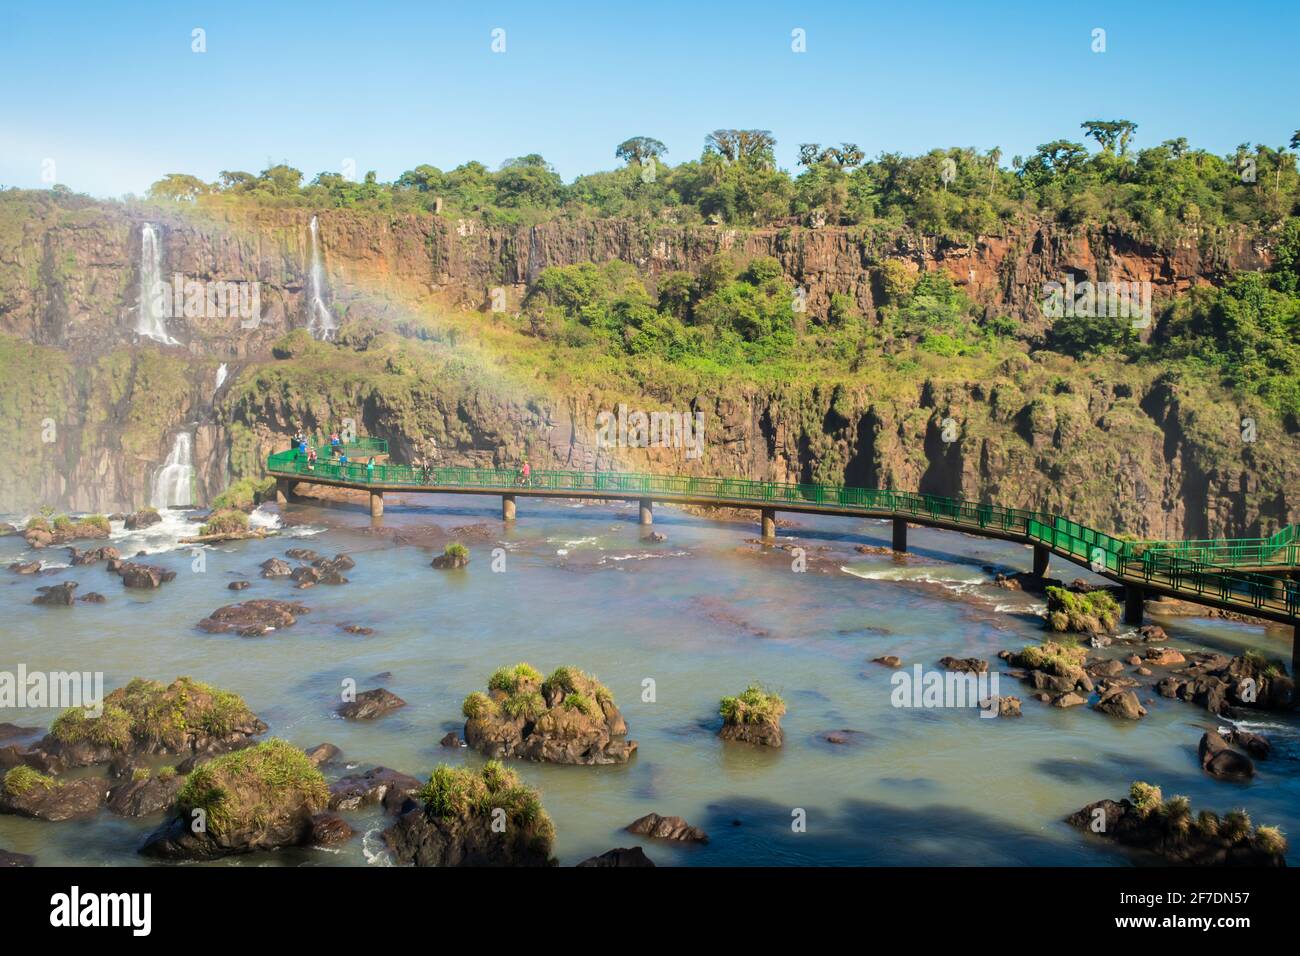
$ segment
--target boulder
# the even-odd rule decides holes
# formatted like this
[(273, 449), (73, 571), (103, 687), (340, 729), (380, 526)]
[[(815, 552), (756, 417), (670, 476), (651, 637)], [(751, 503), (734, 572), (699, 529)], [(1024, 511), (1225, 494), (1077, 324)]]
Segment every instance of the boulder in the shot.
[(198, 627), (210, 633), (221, 633), (233, 631), (243, 637), (255, 637), (280, 629), (292, 626), (300, 615), (309, 613), (309, 609), (300, 603), (267, 599), (254, 599), (237, 604), (221, 607), (198, 623)]
[(0, 813), (11, 814), (54, 822), (93, 816), (104, 803), (106, 787), (102, 779), (90, 777), (69, 781), (63, 781), (25, 766), (9, 768), (0, 782)]
[(235, 591), (246, 589), (250, 586), (250, 582), (243, 580), (231, 581), (227, 586), (228, 589)]
[(1094, 705), (1094, 709), (1118, 718), (1136, 720), (1146, 715), (1147, 711), (1141, 704), (1136, 695), (1130, 690), (1118, 690), (1103, 697)]
[(293, 572), (293, 567), (283, 560), (276, 558), (270, 558), (260, 564), (261, 576), (265, 578), (290, 577)]
[(637, 742), (626, 738), (627, 726), (608, 689), (588, 674), (571, 667), (560, 667), (546, 680), (530, 665), (520, 664), (512, 668), (502, 668), (491, 676), (487, 693), (477, 692), (467, 697), (461, 710), (467, 718), (463, 734), (467, 745), (492, 758), (511, 757), (553, 763), (590, 765), (625, 763), (637, 749)]
[(35, 866), (35, 857), (28, 855), (0, 849), (0, 868), (23, 867)]
[(1145, 655), (1145, 665), (1152, 667), (1166, 667), (1184, 663), (1186, 659), (1183, 654), (1170, 646), (1148, 648)]
[(443, 736), (440, 741), (440, 747), (458, 748), (463, 745), (460, 737), (453, 731)]
[(1050, 699), (1052, 706), (1063, 709), (1065, 709), (1086, 703), (1086, 699), (1078, 693), (1072, 692), (1067, 692)]
[(176, 572), (152, 565), (134, 562), (123, 562), (118, 564), (116, 569), (125, 587), (139, 589), (158, 589), (162, 583), (169, 582), (175, 579)]
[(654, 867), (655, 865), (639, 846), (629, 848), (615, 848), (597, 856), (591, 857), (577, 864), (578, 867)]
[[(143, 855), (168, 859), (206, 859), (309, 843), (312, 837), (314, 817), (328, 804), (329, 792), (319, 771), (311, 765), (303, 751), (283, 741), (272, 739), (253, 747), (219, 756), (195, 768), (177, 796), (175, 816), (152, 833), (140, 850)], [(198, 809), (206, 827), (196, 834), (191, 826)]]
[(27, 752), (25, 760), (43, 769), (60, 771), (67, 768), (96, 765), (148, 755), (162, 755), (204, 758), (249, 745), (252, 737), (265, 732), (267, 726), (254, 715), (240, 697), (183, 676), (169, 685), (138, 678), (104, 696), (102, 715), (93, 717), (77, 706), (64, 711), (51, 726), (50, 732)]
[(1252, 828), (1248, 817), (1238, 812), (1228, 813), (1222, 820), (1212, 812), (1202, 811), (1194, 817), (1185, 797), (1164, 801), (1159, 789), (1135, 782), (1128, 798), (1117, 801), (1107, 799), (1085, 806), (1065, 819), (1067, 823), (1086, 834), (1161, 857), (1168, 863), (1198, 866), (1285, 866), (1287, 842), (1276, 829), (1264, 827)]
[(871, 662), (879, 664), (885, 667), (897, 669), (902, 665), (901, 659), (897, 656), (891, 655), (874, 658)]
[(1255, 770), (1253, 763), (1247, 756), (1231, 749), (1227, 740), (1215, 730), (1210, 730), (1203, 735), (1198, 746), (1198, 755), (1202, 768), (1212, 776), (1233, 780), (1246, 780), (1254, 776)]
[(988, 661), (976, 658), (955, 658), (947, 655), (939, 661), (939, 666), (947, 670), (977, 674), (988, 672)]
[(328, 743), (322, 743), (304, 751), (312, 765), (318, 767), (334, 762), (343, 752), (335, 745)]
[(375, 629), (356, 624), (339, 624), (340, 629), (347, 633), (362, 636), (371, 636)]
[(407, 800), (421, 788), (420, 781), (413, 777), (385, 767), (375, 767), (362, 773), (345, 776), (329, 786), (329, 810), (351, 810), (380, 803), (389, 814), (399, 812)]
[(93, 565), (101, 561), (107, 561), (121, 558), (120, 550), (112, 546), (100, 546), (102, 547), (82, 551), (74, 547), (69, 547), (70, 563), (75, 566)]
[(79, 597), (78, 601), (85, 603), (98, 604), (106, 603), (106, 597), (100, 593), (91, 591)]
[(1238, 729), (1232, 729), (1228, 736), (1229, 742), (1243, 749), (1252, 757), (1256, 759), (1267, 759), (1271, 754), (1271, 742), (1263, 736)]
[(556, 862), (551, 853), (555, 830), (534, 789), (523, 785), (516, 774), (491, 760), (479, 771), (441, 766), (435, 769), (427, 785), (383, 836), (398, 861), (423, 866), (553, 866)]
[(1168, 640), (1168, 636), (1161, 626), (1149, 624), (1140, 627), (1137, 632), (1140, 639), (1146, 642), (1162, 642)]
[(111, 788), (108, 793), (107, 804), (109, 810), (121, 816), (138, 817), (160, 812), (173, 805), (185, 779), (169, 768), (162, 772), (150, 775), (147, 770)]
[(355, 832), (342, 818), (335, 814), (327, 812), (315, 814), (311, 819), (309, 843), (318, 846), (330, 846), (345, 842), (353, 836)]
[(650, 813), (634, 821), (625, 828), (628, 832), (653, 838), (683, 842), (707, 843), (709, 838), (701, 829), (690, 825), (680, 816), (664, 816), (654, 813)]
[(990, 711), (995, 710), (998, 717), (1022, 717), (1021, 701), (1018, 697), (1010, 696), (998, 696), (979, 701), (979, 708)]
[(32, 604), (50, 606), (72, 606), (74, 602), (74, 592), (78, 586), (76, 581), (66, 581), (58, 585), (37, 587), (38, 595), (33, 599)]
[(21, 575), (30, 575), (39, 573), (42, 569), (42, 565), (40, 561), (35, 561), (31, 562), (12, 562), (7, 567), (10, 572)]
[(152, 508), (147, 508), (127, 515), (124, 520), (124, 526), (126, 530), (140, 530), (158, 523), (162, 520), (160, 513)]
[(355, 700), (345, 702), (337, 708), (337, 712), (346, 719), (373, 719), (387, 714), (407, 704), (403, 699), (383, 688), (378, 688), (357, 693)]
[(786, 706), (781, 697), (766, 690), (758, 684), (750, 684), (740, 695), (721, 698), (718, 712), (723, 719), (723, 725), (719, 732), (719, 737), (726, 740), (779, 748), (783, 745), (783, 735), (780, 725), (781, 717), (786, 713)]
[(300, 561), (311, 562), (320, 560), (321, 556), (316, 552), (312, 550), (304, 548), (290, 548), (284, 554), (291, 559)]

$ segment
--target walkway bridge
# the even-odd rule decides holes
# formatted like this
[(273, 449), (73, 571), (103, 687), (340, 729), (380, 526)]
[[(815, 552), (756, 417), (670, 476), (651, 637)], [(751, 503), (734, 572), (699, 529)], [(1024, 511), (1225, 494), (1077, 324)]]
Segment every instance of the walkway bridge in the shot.
[(387, 457), (387, 443), (381, 439), (358, 438), (340, 447), (347, 461), (332, 457), (329, 445), (320, 446), (314, 464), (293, 450), (270, 454), (266, 468), (276, 479), (279, 499), (287, 502), (298, 482), (368, 490), (372, 516), (382, 515), (384, 492), (500, 495), (504, 520), (515, 520), (517, 497), (639, 501), (641, 524), (653, 522), (653, 502), (758, 510), (764, 539), (775, 539), (777, 511), (893, 520), (892, 548), (906, 552), (909, 523), (1017, 542), (1034, 548), (1034, 575), (1046, 575), (1052, 555), (1074, 562), (1125, 587), (1125, 622), (1140, 625), (1146, 596), (1160, 595), (1215, 608), (1248, 614), (1293, 628), (1292, 673), (1300, 662), (1295, 632), (1300, 625), (1300, 525), (1289, 526), (1266, 538), (1171, 541), (1142, 541), (1110, 535), (1055, 514), (904, 491), (828, 485), (632, 473), (536, 470), (524, 484), (517, 470), (449, 467), (423, 468), (367, 460)]

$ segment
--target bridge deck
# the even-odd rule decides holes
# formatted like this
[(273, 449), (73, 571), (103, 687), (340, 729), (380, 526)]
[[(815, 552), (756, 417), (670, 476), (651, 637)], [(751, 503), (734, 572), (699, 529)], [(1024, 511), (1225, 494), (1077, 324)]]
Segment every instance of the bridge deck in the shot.
[[(425, 470), (412, 466), (332, 460), (326, 446), (313, 466), (293, 452), (275, 453), (268, 460), (268, 472), (286, 480), (383, 492), (433, 493), (602, 500), (651, 500), (669, 503), (893, 519), (1037, 546), (1126, 586), (1226, 610), (1235, 611), (1294, 626), (1300, 623), (1300, 583), (1285, 576), (1300, 566), (1300, 545), (1292, 525), (1269, 538), (1184, 542), (1142, 542), (1119, 538), (1049, 513), (884, 489), (616, 472), (534, 471), (525, 485), (515, 469), (437, 468)], [(344, 446), (350, 456), (387, 453), (381, 440), (366, 439)], [(1204, 560), (1209, 555), (1224, 556), (1225, 564)]]

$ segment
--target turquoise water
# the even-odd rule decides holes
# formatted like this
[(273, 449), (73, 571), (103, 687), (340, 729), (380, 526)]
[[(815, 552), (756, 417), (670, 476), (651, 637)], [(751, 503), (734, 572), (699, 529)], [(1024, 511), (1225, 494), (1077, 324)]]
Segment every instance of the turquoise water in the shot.
[[(891, 672), (869, 661), (887, 653), (930, 668), (944, 655), (988, 657), (1042, 638), (1041, 598), (996, 588), (984, 566), (1023, 571), (1032, 563), (1025, 547), (912, 527), (910, 558), (857, 553), (856, 545), (888, 546), (888, 523), (802, 516), (779, 532), (782, 542), (807, 549), (808, 571), (795, 573), (790, 553), (754, 542), (758, 526), (713, 522), (660, 506), (655, 525), (669, 540), (645, 542), (633, 506), (520, 500), (518, 523), (506, 529), (495, 498), (427, 496), (392, 502), (376, 523), (356, 505), (290, 505), (280, 536), (205, 549), (200, 572), (189, 548), (169, 549), (182, 525), (177, 514), (150, 540), (132, 538), (122, 549), (157, 548), (152, 561), (179, 571), (159, 592), (128, 592), (101, 567), (56, 569), (37, 578), (0, 572), (0, 669), (103, 671), (110, 690), (137, 675), (168, 681), (183, 673), (240, 692), (276, 735), (303, 747), (332, 741), (355, 768), (385, 765), (423, 778), (437, 762), (478, 765), (478, 754), (438, 746), (443, 733), (461, 729), (460, 702), (498, 666), (526, 659), (544, 672), (569, 663), (597, 674), (612, 690), (641, 749), (626, 766), (592, 768), (515, 764), (555, 820), (559, 861), (568, 865), (612, 847), (641, 844), (656, 863), (683, 865), (823, 864), (1124, 865), (1132, 858), (1072, 831), (1060, 819), (1086, 803), (1123, 794), (1135, 778), (1190, 796), (1195, 809), (1246, 807), (1255, 819), (1300, 834), (1297, 722), (1291, 717), (1258, 719), (1277, 751), (1248, 785), (1213, 780), (1200, 771), (1195, 749), (1202, 730), (1221, 722), (1191, 705), (1156, 697), (1145, 720), (1127, 724), (1083, 708), (1059, 711), (1034, 702), (1019, 682), (1003, 679), (1000, 692), (1023, 698), (1024, 718), (985, 720), (972, 709), (904, 709), (891, 706)], [(143, 864), (135, 851), (159, 819), (127, 820), (104, 811), (93, 820), (53, 823), (0, 816), (0, 848), (35, 854), (39, 863)], [(785, 748), (771, 752), (717, 740), (717, 700), (756, 679), (780, 691), (788, 703)], [(312, 611), (291, 628), (256, 639), (202, 633), (194, 624), (220, 605), (256, 597), (302, 600)], [(355, 556), (348, 586), (297, 591), (283, 581), (257, 578), (258, 563), (293, 546)], [(1180, 649), (1261, 647), (1285, 660), (1290, 652), (1282, 631), (1206, 619), (1159, 620)], [(360, 835), (342, 848), (255, 854), (232, 863), (383, 865), (380, 813), (348, 816)], [(478, 526), (468, 570), (444, 573), (428, 567), (433, 548), (395, 542), (432, 527)], [(345, 722), (332, 714), (346, 677), (363, 689), (385, 685), (409, 706), (373, 723)], [(711, 835), (706, 846), (669, 846), (620, 832), (632, 820), (650, 811), (684, 817)], [(108, 596), (107, 604), (48, 609), (29, 604), (36, 587), (68, 579)], [(28, 553), (20, 538), (0, 539), (0, 563), (33, 556), (63, 563), (63, 550)], [(0, 710), (0, 721), (45, 727), (55, 712)], [(854, 730), (845, 746), (822, 739), (832, 730)], [(371, 637), (343, 633), (346, 622), (375, 628)], [(494, 573), (490, 551), (505, 548), (505, 571)], [(1067, 579), (1086, 575), (1069, 564), (1053, 568)], [(254, 582), (242, 593), (225, 588), (236, 577)], [(646, 680), (653, 681), (654, 701), (642, 700)], [(807, 830), (791, 829), (800, 810)], [(1119, 645), (1102, 654), (1128, 656)]]

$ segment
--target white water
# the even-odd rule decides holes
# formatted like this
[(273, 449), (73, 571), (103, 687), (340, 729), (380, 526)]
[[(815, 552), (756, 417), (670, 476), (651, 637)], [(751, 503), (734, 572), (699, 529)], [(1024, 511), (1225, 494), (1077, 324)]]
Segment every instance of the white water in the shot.
[(171, 451), (163, 465), (156, 474), (151, 495), (151, 503), (155, 508), (162, 509), (170, 507), (189, 506), (192, 502), (191, 485), (194, 473), (192, 462), (192, 435), (187, 432), (182, 432), (177, 435)]
[(161, 246), (157, 232), (152, 224), (144, 223), (141, 229), (140, 291), (136, 331), (138, 335), (169, 345), (179, 344), (167, 334), (165, 317), (161, 309), (161, 303), (156, 301), (155, 294), (161, 285)]
[(337, 326), (324, 301), (324, 274), (319, 249), (317, 216), (313, 216), (310, 223), (310, 264), (308, 274), (308, 331), (314, 338), (324, 341), (332, 338)]
[(214, 390), (214, 394), (219, 390), (226, 380), (228, 376), (228, 369), (226, 363), (221, 363), (216, 372), (216, 380)]

